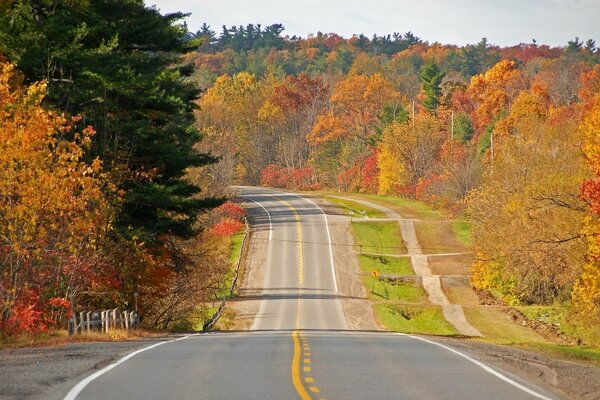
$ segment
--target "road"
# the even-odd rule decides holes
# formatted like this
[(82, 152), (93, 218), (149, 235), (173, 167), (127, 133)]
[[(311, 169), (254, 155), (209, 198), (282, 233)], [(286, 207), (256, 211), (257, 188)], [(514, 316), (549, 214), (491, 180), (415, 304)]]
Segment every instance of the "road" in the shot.
[(152, 345), (98, 371), (71, 388), (65, 399), (277, 399), (512, 399), (554, 399), (559, 397), (506, 373), (492, 368), (458, 351), (427, 338), (389, 333), (347, 331), (337, 288), (333, 254), (326, 215), (310, 200), (291, 194), (263, 189), (243, 187), (239, 193), (249, 206), (255, 231), (262, 231), (264, 245), (268, 246), (264, 284), (259, 311), (250, 330), (245, 332), (198, 334)]

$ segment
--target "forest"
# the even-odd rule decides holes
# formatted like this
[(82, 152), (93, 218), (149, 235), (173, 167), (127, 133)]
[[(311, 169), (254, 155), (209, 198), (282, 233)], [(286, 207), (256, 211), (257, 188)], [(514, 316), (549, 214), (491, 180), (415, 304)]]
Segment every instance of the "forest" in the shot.
[(146, 327), (190, 329), (198, 304), (213, 300), (226, 283), (231, 236), (243, 227), (244, 210), (227, 200), (234, 184), (262, 185), (293, 190), (330, 190), (400, 196), (423, 201), (456, 215), (465, 213), (472, 227), (472, 286), (497, 293), (509, 304), (561, 304), (579, 324), (593, 326), (600, 321), (600, 53), (593, 39), (574, 38), (559, 48), (534, 42), (499, 48), (483, 40), (464, 47), (423, 41), (412, 32), (345, 38), (330, 32), (303, 37), (286, 36), (282, 24), (223, 27), (218, 35), (207, 23), (197, 32), (189, 32), (180, 13), (164, 15), (138, 1), (2, 0), (0, 4), (0, 332), (4, 336), (41, 332), (62, 326), (71, 312), (93, 308), (132, 308), (137, 301)]
[(399, 196), (422, 201), (447, 211), (451, 215), (466, 215), (472, 227), (473, 265), (471, 283), (475, 289), (492, 291), (512, 305), (557, 305), (569, 310), (571, 321), (592, 327), (600, 322), (600, 285), (598, 221), (599, 204), (600, 76), (600, 53), (593, 40), (570, 39), (562, 48), (531, 42), (503, 48), (489, 44), (484, 37), (479, 43), (462, 47), (425, 42), (410, 32), (369, 38), (361, 34), (345, 39), (333, 33), (312, 35), (305, 38), (281, 36), (282, 25), (225, 27), (219, 35), (206, 24), (189, 38), (202, 38), (201, 46), (185, 58), (196, 67), (190, 78), (205, 90), (198, 105), (196, 125), (206, 139), (199, 148), (222, 158), (208, 167), (210, 179), (205, 184), (223, 186), (233, 183), (257, 184), (295, 190), (329, 190)]

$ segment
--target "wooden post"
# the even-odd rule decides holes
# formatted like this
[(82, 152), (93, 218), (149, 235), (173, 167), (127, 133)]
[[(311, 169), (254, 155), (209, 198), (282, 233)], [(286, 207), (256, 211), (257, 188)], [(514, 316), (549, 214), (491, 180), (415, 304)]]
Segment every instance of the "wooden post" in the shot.
[(86, 314), (86, 330), (88, 334), (91, 332), (91, 314), (92, 314), (89, 310)]
[(110, 311), (106, 310), (103, 312), (104, 326), (104, 331), (107, 333), (111, 332), (110, 331), (110, 327), (109, 312)]
[(81, 311), (83, 312), (80, 312), (80, 322), (79, 327), (77, 330), (78, 332), (82, 334), (83, 333), (85, 317), (85, 312)]
[(113, 309), (112, 312), (113, 329), (118, 329), (117, 320), (117, 309)]
[(68, 323), (68, 332), (69, 336), (71, 336), (75, 333), (74, 330), (76, 322), (76, 317), (74, 312), (73, 315), (69, 318)]

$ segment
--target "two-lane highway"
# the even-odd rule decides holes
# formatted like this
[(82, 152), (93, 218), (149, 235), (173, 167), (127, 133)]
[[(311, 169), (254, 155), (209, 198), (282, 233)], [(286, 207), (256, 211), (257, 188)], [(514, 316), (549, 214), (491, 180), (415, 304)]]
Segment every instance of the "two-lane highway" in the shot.
[(198, 334), (148, 347), (88, 376), (71, 390), (65, 399), (333, 399), (509, 399), (513, 400), (559, 398), (549, 392), (486, 365), (460, 352), (425, 338), (387, 333), (347, 331), (337, 286), (334, 261), (335, 245), (331, 243), (327, 217), (319, 207), (308, 199), (292, 194), (264, 189), (242, 187), (239, 191), (250, 211), (257, 240), (267, 247), (264, 282), (259, 310), (249, 332)]
[(252, 330), (291, 330), (298, 329), (345, 330), (346, 326), (341, 305), (337, 295), (337, 288), (330, 235), (326, 216), (321, 209), (309, 200), (292, 194), (267, 192), (263, 189), (243, 188), (241, 194), (243, 198), (260, 205), (270, 219), (269, 234), (265, 277), (260, 310), (252, 326)]

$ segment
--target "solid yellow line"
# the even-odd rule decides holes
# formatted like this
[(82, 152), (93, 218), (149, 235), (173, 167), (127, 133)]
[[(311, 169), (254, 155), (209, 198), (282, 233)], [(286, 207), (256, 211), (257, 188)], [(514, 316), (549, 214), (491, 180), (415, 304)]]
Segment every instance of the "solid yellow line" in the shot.
[(312, 400), (312, 398), (306, 389), (301, 379), (300, 366), (301, 353), (299, 337), (298, 336), (298, 331), (293, 331), (292, 335), (294, 347), (292, 365), (291, 371), (292, 373), (292, 381), (295, 388), (299, 396), (303, 400)]
[(297, 230), (298, 244), (299, 266), (299, 284), (303, 284), (304, 279), (303, 270), (303, 265), (302, 244), (302, 237), (300, 221), (299, 216), (295, 210), (293, 211), (296, 212), (297, 221)]

